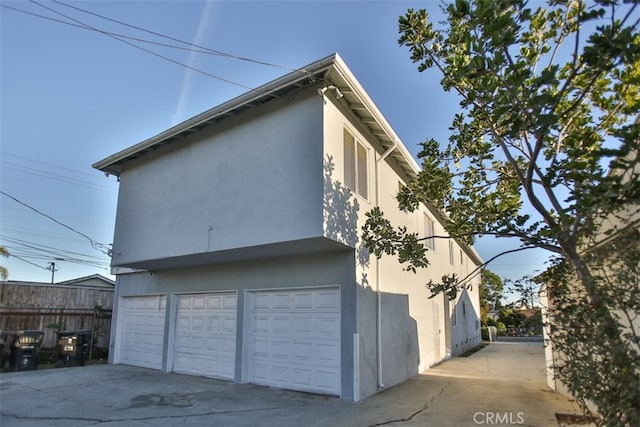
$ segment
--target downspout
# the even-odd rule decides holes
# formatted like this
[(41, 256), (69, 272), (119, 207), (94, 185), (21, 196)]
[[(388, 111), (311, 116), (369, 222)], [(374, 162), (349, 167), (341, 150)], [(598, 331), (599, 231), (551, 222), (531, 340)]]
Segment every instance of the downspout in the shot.
[[(376, 312), (377, 316), (376, 334), (377, 348), (377, 376), (378, 388), (382, 389), (385, 387), (382, 379), (382, 345), (381, 322), (381, 298), (380, 289), (381, 281), (380, 277), (381, 273), (381, 258), (376, 258), (376, 300), (377, 308)], [(393, 145), (388, 150), (383, 153), (381, 157), (376, 160), (375, 165), (376, 206), (380, 208), (380, 196), (379, 173), (379, 163), (385, 160), (398, 146), (397, 140), (394, 140)]]

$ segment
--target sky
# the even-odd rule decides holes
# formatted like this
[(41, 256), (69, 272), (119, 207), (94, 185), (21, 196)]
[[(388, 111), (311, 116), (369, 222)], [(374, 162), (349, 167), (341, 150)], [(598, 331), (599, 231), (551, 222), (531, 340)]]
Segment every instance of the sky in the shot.
[[(456, 95), (442, 91), (436, 71), (419, 72), (409, 57), (408, 49), (398, 46), (398, 18), (409, 8), (426, 8), (435, 19), (442, 17), (438, 1), (156, 1), (0, 1), (0, 191), (0, 244), (22, 259), (13, 256), (0, 259), (0, 264), (8, 268), (10, 280), (51, 281), (49, 263), (56, 262), (55, 282), (92, 274), (109, 276), (109, 259), (105, 249), (112, 242), (118, 191), (117, 180), (91, 168), (92, 164), (236, 96), (334, 52), (339, 53), (413, 155), (419, 151), (419, 143), (430, 138), (445, 142), (450, 134), (448, 128), (459, 107)], [(487, 267), (504, 278), (516, 279), (544, 269), (548, 254), (543, 251), (527, 251), (500, 258)], [(109, 32), (174, 45), (178, 43), (71, 8), (67, 4), (118, 21), (220, 51), (235, 57), (203, 54), (124, 39), (156, 54), (135, 48), (104, 33)], [(481, 238), (474, 247), (485, 260), (520, 244), (503, 239)], [(9, 9), (13, 8), (102, 31), (87, 30)], [(274, 66), (259, 65), (252, 60), (266, 62)]]

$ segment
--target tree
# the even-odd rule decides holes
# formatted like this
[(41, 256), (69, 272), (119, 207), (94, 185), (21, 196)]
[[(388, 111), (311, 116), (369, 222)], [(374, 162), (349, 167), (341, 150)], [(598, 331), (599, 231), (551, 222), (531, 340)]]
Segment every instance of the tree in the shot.
[[(0, 280), (5, 281), (8, 277), (9, 273), (6, 267), (0, 265)], [(4, 246), (0, 246), (0, 255), (5, 257), (9, 257), (9, 253), (7, 250)]]
[[(555, 255), (564, 268), (563, 278), (554, 282), (558, 288), (567, 289), (570, 275), (581, 296), (581, 303), (589, 306), (589, 327), (602, 332), (595, 336), (584, 335), (588, 345), (610, 353), (606, 360), (620, 369), (601, 370), (602, 359), (592, 358), (585, 375), (576, 375), (577, 365), (563, 371), (570, 391), (582, 401), (593, 400), (607, 425), (640, 425), (640, 341), (629, 338), (617, 312), (637, 295), (632, 293), (613, 301), (586, 253), (593, 253), (604, 219), (614, 217), (640, 200), (640, 175), (632, 172), (639, 162), (640, 118), (640, 62), (639, 7), (637, 3), (622, 5), (620, 1), (596, 0), (588, 7), (582, 0), (552, 1), (533, 10), (525, 0), (457, 0), (443, 8), (448, 20), (437, 30), (425, 10), (410, 10), (399, 19), (400, 44), (409, 48), (412, 60), (421, 72), (434, 67), (442, 76), (442, 87), (459, 95), (461, 112), (453, 118), (449, 141), (443, 145), (432, 139), (421, 144), (422, 172), (397, 194), (401, 209), (415, 210), (420, 203), (431, 205), (449, 214), (445, 227), (449, 236), (471, 244), (478, 235), (520, 239), (522, 251), (539, 247)], [(428, 266), (425, 246), (404, 229), (394, 229), (379, 209), (372, 209), (363, 228), (363, 241), (376, 256), (399, 255), (411, 271)], [(465, 281), (455, 277), (444, 277), (441, 283), (428, 282), (431, 291), (454, 295)], [(589, 396), (590, 387), (622, 387), (622, 392)], [(569, 317), (557, 329), (571, 333), (573, 328), (584, 328)]]
[(510, 289), (509, 292), (515, 294), (519, 297), (515, 304), (525, 305), (530, 308), (534, 307), (538, 301), (538, 294), (541, 286), (531, 276), (527, 275), (519, 279), (515, 280), (510, 279), (505, 282)]
[(497, 274), (485, 269), (481, 273), (481, 281), (479, 293), (480, 300), (481, 320), (485, 324), (488, 319), (488, 313), (493, 310), (499, 309), (501, 304), (500, 300), (502, 296), (503, 286), (502, 279)]

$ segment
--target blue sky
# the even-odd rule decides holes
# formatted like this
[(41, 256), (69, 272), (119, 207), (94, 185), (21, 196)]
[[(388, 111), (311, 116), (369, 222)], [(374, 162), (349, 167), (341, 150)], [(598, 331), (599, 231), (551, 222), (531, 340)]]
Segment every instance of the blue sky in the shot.
[[(68, 229), (6, 196), (0, 196), (0, 243), (36, 266), (13, 257), (0, 260), (9, 270), (11, 280), (49, 281), (52, 273), (45, 269), (50, 261), (57, 263), (56, 282), (95, 273), (108, 275), (108, 257), (93, 246), (112, 242), (118, 187), (115, 177), (108, 178), (90, 167), (93, 163), (156, 134), (177, 123), (281, 75), (334, 52), (340, 54), (414, 156), (420, 142), (432, 137), (445, 142), (449, 135), (448, 127), (459, 105), (454, 94), (442, 92), (436, 72), (419, 73), (410, 60), (408, 50), (398, 46), (397, 18), (409, 8), (426, 8), (435, 16), (441, 16), (437, 1), (280, 1), (90, 1), (67, 3), (116, 20), (235, 55), (279, 65), (274, 68), (226, 57), (192, 53), (138, 42), (140, 46), (239, 85), (198, 73), (134, 48), (104, 34), (38, 18), (5, 8), (0, 8), (0, 140), (1, 190), (66, 225)], [(517, 278), (543, 268), (547, 253), (528, 251), (497, 260), (488, 267), (503, 277)], [(100, 30), (168, 43), (175, 43), (95, 17), (50, 0), (37, 1), (41, 4)], [(485, 260), (518, 244), (489, 237), (478, 242), (476, 248)], [(62, 20), (69, 21), (32, 1), (1, 1), (2, 5)], [(36, 253), (46, 245), (50, 253), (44, 258), (30, 258)], [(91, 267), (68, 259), (90, 260)]]

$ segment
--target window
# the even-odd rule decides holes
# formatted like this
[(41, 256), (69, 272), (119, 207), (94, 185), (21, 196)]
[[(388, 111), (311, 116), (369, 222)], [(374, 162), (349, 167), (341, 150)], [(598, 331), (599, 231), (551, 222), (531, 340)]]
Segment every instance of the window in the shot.
[(452, 303), (451, 306), (452, 317), (451, 318), (451, 323), (453, 327), (457, 326), (457, 318), (456, 307), (455, 303)]
[[(404, 184), (400, 181), (398, 181), (398, 190), (396, 196), (396, 203), (398, 202), (398, 198), (400, 195), (404, 187)], [(402, 212), (406, 214), (410, 213), (409, 212), (408, 209), (402, 209)]]
[(453, 265), (454, 265), (454, 258), (453, 241), (451, 240), (449, 240), (449, 246), (450, 264)]
[(344, 133), (344, 184), (351, 189), (355, 189), (356, 178), (355, 163), (355, 138), (345, 130)]
[(464, 263), (463, 252), (460, 248), (460, 264), (463, 265)]
[(426, 214), (424, 214), (424, 235), (427, 239), (424, 242), (425, 246), (431, 250), (435, 250), (435, 238), (432, 237), (436, 234), (435, 233), (434, 221)]
[(344, 141), (344, 184), (351, 189), (366, 199), (368, 199), (368, 156), (367, 149), (358, 141), (345, 128), (343, 137)]

